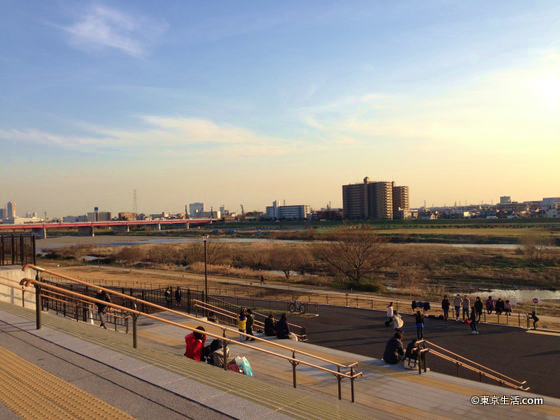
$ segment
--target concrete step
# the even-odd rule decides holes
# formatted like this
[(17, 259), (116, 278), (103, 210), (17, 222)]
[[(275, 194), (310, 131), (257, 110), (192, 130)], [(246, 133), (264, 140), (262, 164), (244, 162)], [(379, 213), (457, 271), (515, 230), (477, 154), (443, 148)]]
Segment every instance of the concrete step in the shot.
[[(68, 337), (60, 341), (60, 345), (125, 371), (130, 374), (164, 387), (173, 392), (182, 393), (190, 398), (208, 398), (210, 393), (212, 401), (221, 398), (231, 400), (230, 404), (241, 399), (261, 407), (261, 413), (279, 413), (293, 418), (318, 419), (330, 419), (397, 418), (392, 414), (343, 401), (339, 401), (331, 396), (313, 392), (307, 389), (294, 389), (286, 386), (283, 382), (265, 375), (250, 377), (221, 369), (185, 358), (183, 345), (171, 346), (147, 340), (141, 340), (138, 349), (133, 349), (131, 336), (43, 313), (43, 329), (32, 332), (46, 339), (61, 340), (60, 332)], [(0, 310), (7, 312), (30, 321), (34, 320), (35, 312), (12, 305), (0, 304)], [(131, 370), (132, 361), (139, 361), (144, 364), (139, 370), (137, 362)], [(100, 347), (112, 351), (111, 353), (100, 351)], [(181, 379), (189, 379), (188, 388)], [(197, 388), (203, 388), (206, 394), (202, 395)], [(116, 357), (112, 352), (116, 352), (122, 357)]]

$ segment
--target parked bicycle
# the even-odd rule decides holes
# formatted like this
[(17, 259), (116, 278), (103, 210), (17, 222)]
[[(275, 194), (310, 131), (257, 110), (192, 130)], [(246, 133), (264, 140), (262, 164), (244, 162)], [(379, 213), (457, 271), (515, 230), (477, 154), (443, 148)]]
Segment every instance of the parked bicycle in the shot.
[(290, 313), (299, 312), (300, 314), (304, 314), (306, 311), (306, 305), (302, 302), (297, 300), (289, 304), (288, 308), (290, 312)]

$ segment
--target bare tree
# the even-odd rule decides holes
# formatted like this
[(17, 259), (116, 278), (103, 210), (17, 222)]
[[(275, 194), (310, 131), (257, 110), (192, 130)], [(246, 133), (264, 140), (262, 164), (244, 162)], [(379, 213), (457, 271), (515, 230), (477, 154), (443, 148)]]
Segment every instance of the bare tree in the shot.
[(282, 271), (287, 281), (294, 273), (304, 268), (306, 263), (310, 260), (306, 257), (307, 251), (303, 249), (297, 249), (293, 247), (278, 247), (270, 251), (268, 260), (269, 268)]
[[(224, 260), (228, 259), (229, 254), (227, 245), (224, 242), (208, 240), (207, 243), (207, 264), (213, 265), (226, 262)], [(189, 263), (194, 262), (204, 262), (204, 244), (202, 240), (191, 243), (188, 259)]]
[(388, 246), (388, 240), (377, 235), (373, 232), (371, 228), (362, 226), (355, 228), (343, 228), (336, 232), (332, 237), (332, 242), (325, 242), (314, 245), (314, 254), (318, 259), (326, 264), (334, 273), (343, 277), (349, 282), (358, 284), (369, 278), (382, 268), (390, 264), (393, 258), (394, 254)]
[(528, 234), (521, 239), (521, 249), (527, 260), (533, 263), (541, 263), (551, 259), (551, 248), (553, 245), (553, 241), (547, 234)]

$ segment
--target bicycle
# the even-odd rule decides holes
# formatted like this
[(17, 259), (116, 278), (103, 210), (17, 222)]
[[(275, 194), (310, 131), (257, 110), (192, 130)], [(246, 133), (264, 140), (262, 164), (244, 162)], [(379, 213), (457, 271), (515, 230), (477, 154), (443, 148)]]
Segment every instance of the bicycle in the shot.
[(306, 305), (302, 302), (297, 300), (289, 304), (288, 308), (290, 312), (290, 313), (299, 312), (300, 314), (304, 314), (306, 311)]

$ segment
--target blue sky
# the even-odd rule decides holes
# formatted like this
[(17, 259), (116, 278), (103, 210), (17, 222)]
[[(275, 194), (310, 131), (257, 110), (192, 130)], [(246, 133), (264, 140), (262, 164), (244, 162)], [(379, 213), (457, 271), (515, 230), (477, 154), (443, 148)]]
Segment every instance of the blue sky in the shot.
[(560, 195), (560, 2), (426, 1), (190, 2), (7, 1), (0, 5), (0, 202), (14, 200), (22, 211), (48, 211), (50, 215), (81, 214), (95, 206), (112, 211), (131, 210), (133, 189), (137, 190), (140, 211), (180, 211), (188, 202), (202, 201), (215, 207), (262, 209), (274, 199), (320, 207), (331, 201), (334, 206), (341, 206), (341, 185), (368, 177), (411, 186), (412, 205), (490, 201), (507, 194), (520, 201)]

